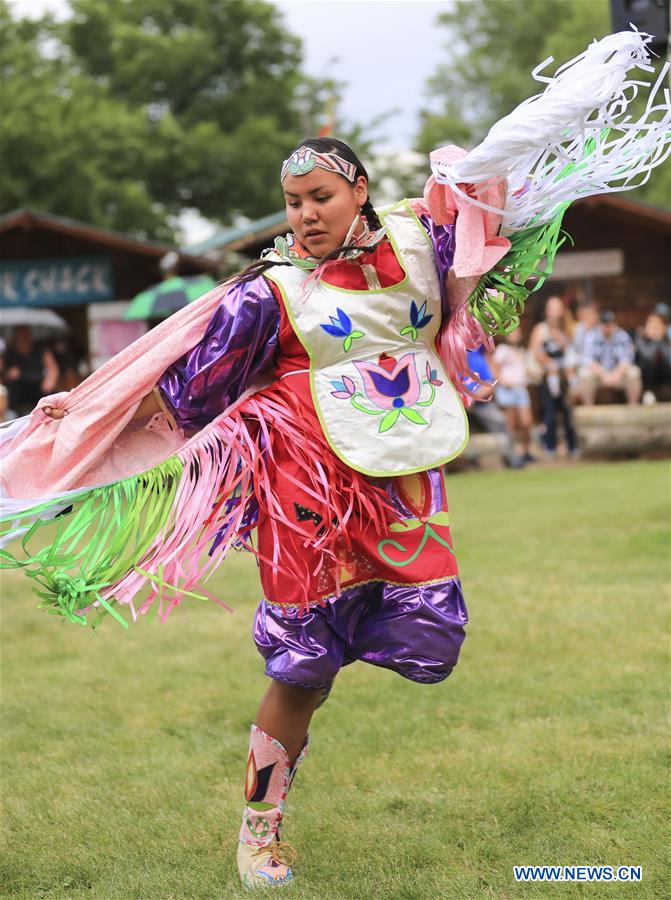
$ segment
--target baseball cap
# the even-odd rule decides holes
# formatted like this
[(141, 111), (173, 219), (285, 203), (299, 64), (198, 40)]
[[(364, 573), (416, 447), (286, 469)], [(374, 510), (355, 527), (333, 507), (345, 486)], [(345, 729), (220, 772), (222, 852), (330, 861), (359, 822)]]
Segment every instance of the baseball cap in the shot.
[(664, 319), (668, 322), (671, 318), (671, 309), (667, 303), (661, 302), (656, 304), (652, 311), (653, 314), (658, 316)]

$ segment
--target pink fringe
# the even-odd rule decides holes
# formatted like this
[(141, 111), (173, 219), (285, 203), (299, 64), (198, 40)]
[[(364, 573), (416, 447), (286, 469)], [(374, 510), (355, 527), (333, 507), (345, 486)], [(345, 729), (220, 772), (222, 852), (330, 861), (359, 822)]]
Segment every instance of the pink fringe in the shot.
[(312, 292), (316, 287), (319, 281), (324, 279), (328, 272), (343, 264), (341, 259), (332, 259), (320, 264), (308, 275), (303, 284), (302, 289), (303, 298), (302, 302), (306, 302)]
[[(231, 548), (241, 545), (255, 553), (261, 562), (271, 567), (275, 584), (280, 573), (305, 585), (299, 613), (319, 598), (309, 596), (308, 585), (326, 562), (337, 567), (336, 541), (344, 539), (350, 547), (347, 527), (354, 517), (379, 533), (398, 518), (385, 492), (336, 458), (320, 434), (309, 428), (310, 422), (299, 402), (278, 388), (248, 397), (199, 433), (177, 454), (184, 466), (169, 522), (137, 565), (101, 594), (129, 607), (133, 618), (145, 615), (156, 602), (162, 621), (192, 593), (216, 599), (197, 584), (212, 575)], [(270, 474), (275, 463), (273, 449), (282, 440), (293, 461), (299, 464), (303, 476), (300, 481), (284, 472), (284, 476), (311, 497), (323, 514), (324, 533), (315, 541), (314, 533), (294, 520), (292, 511), (285, 510), (272, 487)], [(250, 542), (245, 517), (252, 494), (259, 506), (259, 516), (268, 519), (273, 537), (273, 559), (266, 559)], [(282, 560), (279, 525), (298, 534), (304, 545), (321, 550), (319, 563), (312, 572), (306, 558)], [(135, 598), (149, 586), (150, 594), (136, 606)], [(214, 541), (224, 535), (211, 555), (206, 553)], [(226, 503), (235, 496), (241, 500), (234, 504)]]
[(477, 396), (476, 392), (465, 383), (467, 379), (481, 386), (484, 382), (471, 370), (468, 362), (467, 351), (474, 350), (483, 345), (488, 352), (494, 352), (494, 343), (492, 337), (486, 334), (478, 320), (470, 313), (466, 304), (462, 304), (442, 327), (436, 339), (436, 347), (450, 379), (459, 393), (463, 403), (468, 408)]

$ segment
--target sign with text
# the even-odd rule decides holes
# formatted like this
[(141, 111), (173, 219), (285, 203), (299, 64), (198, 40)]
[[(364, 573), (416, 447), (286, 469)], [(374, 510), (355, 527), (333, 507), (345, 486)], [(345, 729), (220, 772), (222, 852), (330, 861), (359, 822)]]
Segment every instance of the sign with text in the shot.
[(19, 306), (57, 306), (87, 303), (114, 299), (114, 280), (111, 260), (106, 257), (88, 257), (14, 261), (0, 264), (0, 308)]

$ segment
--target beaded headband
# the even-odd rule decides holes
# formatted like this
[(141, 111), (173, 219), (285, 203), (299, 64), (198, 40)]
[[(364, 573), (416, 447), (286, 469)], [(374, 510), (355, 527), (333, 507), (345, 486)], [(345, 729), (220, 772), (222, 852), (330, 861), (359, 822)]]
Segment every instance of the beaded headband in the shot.
[(289, 175), (298, 176), (307, 174), (316, 167), (341, 175), (353, 184), (356, 178), (356, 166), (334, 153), (321, 153), (309, 147), (301, 146), (290, 157), (283, 162), (281, 172), (281, 182)]

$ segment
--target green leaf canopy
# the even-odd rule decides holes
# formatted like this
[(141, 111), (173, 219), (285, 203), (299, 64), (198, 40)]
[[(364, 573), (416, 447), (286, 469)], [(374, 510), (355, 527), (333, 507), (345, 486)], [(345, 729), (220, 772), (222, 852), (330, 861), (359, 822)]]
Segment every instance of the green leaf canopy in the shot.
[(257, 217), (281, 205), (279, 162), (300, 138), (300, 90), (302, 83), (300, 41), (285, 29), (277, 8), (259, 0), (71, 0), (72, 17), (57, 23), (48, 14), (38, 21), (14, 19), (5, 0), (0, 0), (3, 40), (0, 69), (3, 84), (0, 187), (2, 210), (28, 206), (146, 237), (172, 239), (176, 215), (190, 206), (205, 216), (227, 223), (235, 212)]

